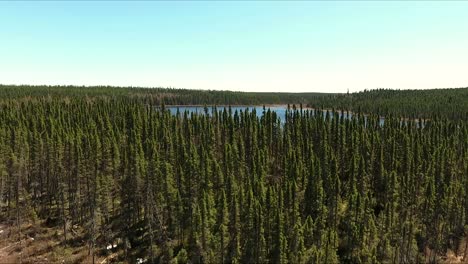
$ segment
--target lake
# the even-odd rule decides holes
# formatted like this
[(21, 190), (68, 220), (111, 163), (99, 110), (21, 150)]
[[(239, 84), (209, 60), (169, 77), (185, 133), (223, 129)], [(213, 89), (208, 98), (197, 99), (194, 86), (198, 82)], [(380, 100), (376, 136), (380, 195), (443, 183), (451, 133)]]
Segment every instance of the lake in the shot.
[[(192, 113), (205, 114), (205, 106), (165, 106), (171, 113), (175, 115), (179, 111), (182, 115), (186, 110), (188, 113)], [(232, 115), (236, 112), (245, 112), (247, 109), (250, 113), (254, 110), (256, 111), (256, 115), (260, 118), (263, 114), (263, 106), (258, 105), (256, 106), (231, 106)], [(277, 118), (278, 116), (284, 125), (287, 106), (285, 105), (280, 105), (278, 106), (265, 106), (265, 110), (269, 109), (276, 112)], [(352, 118), (353, 114), (352, 112), (343, 112), (344, 119), (348, 119)], [(219, 112), (229, 108), (229, 106), (220, 105), (222, 106), (216, 106), (217, 111)], [(212, 115), (213, 110), (213, 106), (207, 106), (207, 111), (209, 115)], [(381, 126), (384, 124), (385, 118), (380, 116), (379, 123)], [(303, 112), (307, 110), (315, 114), (315, 110), (310, 108), (303, 108)], [(402, 124), (408, 122), (408, 119), (401, 119), (400, 122)], [(425, 127), (427, 120), (422, 120), (422, 128)], [(416, 127), (420, 126), (419, 120), (415, 120)], [(327, 110), (321, 112), (325, 118)], [(333, 118), (332, 111), (329, 109), (330, 117)], [(341, 118), (340, 110), (338, 113)], [(366, 115), (365, 117), (365, 123), (367, 120)]]
[[(166, 108), (173, 114), (176, 114), (178, 109), (181, 114), (187, 111), (190, 113), (194, 113), (205, 114), (205, 107), (201, 106), (171, 106)], [(247, 109), (250, 113), (255, 109), (257, 117), (261, 117), (263, 114), (263, 106), (231, 106), (231, 110), (233, 114), (237, 111), (238, 112), (243, 111), (244, 113)], [(265, 108), (266, 110), (270, 109), (271, 111), (275, 111), (278, 117), (283, 121), (285, 120), (285, 116), (287, 108), (286, 106), (270, 106)], [(217, 111), (222, 111), (229, 108), (229, 106), (217, 106)], [(214, 107), (208, 106), (208, 114), (212, 116), (213, 108)]]
[[(171, 113), (175, 115), (179, 111), (182, 115), (186, 110), (188, 113), (192, 113), (205, 114), (205, 106), (165, 106)], [(256, 111), (257, 117), (261, 117), (264, 111), (263, 106), (231, 106), (231, 110), (233, 114), (237, 111), (239, 112), (248, 110), (249, 112)], [(287, 106), (266, 106), (265, 110), (271, 109), (270, 110), (275, 112), (280, 119), (283, 124), (285, 121), (285, 117), (287, 109)], [(350, 111), (348, 114), (345, 111), (343, 114), (346, 119), (350, 119), (353, 115)], [(230, 106), (217, 106), (217, 111), (223, 111), (225, 107), (227, 110)], [(207, 111), (209, 115), (212, 115), (213, 107), (207, 106)], [(316, 110), (308, 108), (304, 108), (303, 111), (310, 110), (313, 114)], [(380, 125), (383, 125), (384, 121), (384, 117), (380, 117)], [(323, 111), (323, 116), (326, 116), (327, 111)], [(333, 114), (329, 116), (333, 119)], [(342, 114), (339, 112), (340, 118)]]

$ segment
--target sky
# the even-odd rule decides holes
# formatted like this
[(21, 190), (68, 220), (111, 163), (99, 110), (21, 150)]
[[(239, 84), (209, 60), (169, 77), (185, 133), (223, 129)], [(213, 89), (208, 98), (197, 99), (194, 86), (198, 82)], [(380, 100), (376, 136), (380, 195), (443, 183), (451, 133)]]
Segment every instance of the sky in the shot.
[(468, 87), (468, 1), (253, 1), (16, 1), (0, 1), (0, 84), (97, 85), (163, 87), (221, 90), (288, 92), (341, 92), (380, 88), (409, 89)]

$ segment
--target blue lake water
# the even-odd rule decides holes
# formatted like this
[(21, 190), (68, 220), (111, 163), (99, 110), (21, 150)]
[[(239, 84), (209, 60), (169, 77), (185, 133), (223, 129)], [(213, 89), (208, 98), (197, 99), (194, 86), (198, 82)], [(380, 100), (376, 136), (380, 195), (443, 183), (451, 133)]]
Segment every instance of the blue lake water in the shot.
[[(287, 109), (287, 106), (270, 106), (263, 108), (263, 106), (231, 106), (231, 111), (233, 115), (236, 111), (240, 113), (241, 112), (249, 111), (250, 113), (255, 110), (257, 117), (261, 117), (265, 111), (269, 110), (276, 112), (277, 117), (279, 117), (282, 123), (284, 123)], [(170, 106), (166, 107), (171, 113), (175, 115), (179, 111), (180, 115), (187, 111), (188, 113), (192, 113), (205, 114), (205, 112), (212, 116), (214, 107), (208, 106), (206, 109), (202, 106)], [(219, 112), (229, 108), (229, 106), (217, 106), (216, 109)], [(354, 115), (350, 112), (348, 113), (344, 112), (343, 116), (348, 119)], [(303, 109), (303, 112), (307, 110), (315, 114), (315, 109)], [(380, 124), (382, 125), (384, 122), (384, 118), (380, 118)], [(326, 116), (327, 111), (323, 111), (323, 116)], [(333, 118), (331, 111), (330, 112), (330, 117)], [(340, 118), (342, 114), (339, 112)]]
[[(172, 114), (176, 114), (178, 110), (181, 114), (187, 111), (191, 113), (205, 114), (205, 107), (201, 106), (172, 106), (167, 108)], [(251, 114), (255, 109), (257, 117), (261, 117), (264, 111), (263, 106), (231, 106), (232, 115), (236, 112), (242, 112), (249, 111)], [(273, 106), (271, 107), (266, 107), (265, 110), (269, 109), (276, 112), (277, 116), (284, 122), (285, 118), (287, 107), (279, 106)], [(224, 109), (228, 110), (230, 106), (216, 106), (216, 111), (223, 111)], [(207, 109), (208, 115), (212, 115), (214, 108), (209, 106)]]
[[(205, 110), (209, 115), (212, 115), (214, 107), (210, 106), (205, 107), (203, 106), (165, 106), (171, 113), (175, 115), (178, 110), (181, 115), (185, 112), (192, 113), (205, 114)], [(264, 107), (262, 106), (231, 106), (231, 113), (233, 114), (237, 111), (238, 113), (247, 111), (251, 112), (255, 110), (257, 117), (262, 117), (264, 112)], [(280, 118), (280, 122), (284, 124), (287, 110), (287, 106), (269, 106), (265, 107), (265, 111), (269, 110), (276, 112), (277, 117)], [(346, 120), (352, 118), (353, 114), (352, 112), (344, 112), (343, 115)], [(229, 106), (216, 106), (216, 110), (221, 113), (224, 109), (228, 110)], [(381, 126), (384, 124), (385, 118), (380, 116), (379, 123)], [(316, 111), (313, 109), (304, 108), (303, 111), (310, 111), (313, 115)], [(408, 119), (401, 119), (400, 122), (402, 124), (408, 122)], [(325, 118), (328, 110), (323, 110), (322, 113)], [(426, 125), (427, 120), (423, 120), (422, 127)], [(329, 111), (330, 117), (333, 118), (332, 111)], [(419, 122), (415, 122), (416, 127), (420, 126)], [(338, 111), (340, 118), (342, 115), (340, 111)], [(368, 118), (364, 117), (366, 123)]]

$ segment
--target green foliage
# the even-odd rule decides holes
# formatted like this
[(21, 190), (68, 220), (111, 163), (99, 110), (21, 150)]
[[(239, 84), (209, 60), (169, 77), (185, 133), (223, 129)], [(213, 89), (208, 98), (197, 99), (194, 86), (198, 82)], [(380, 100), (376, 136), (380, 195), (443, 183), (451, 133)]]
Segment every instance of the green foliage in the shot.
[[(300, 95), (284, 94), (278, 96), (222, 92), (127, 88), (18, 87), (2, 86), (0, 101), (0, 180), (1, 217), (11, 221), (36, 218), (54, 220), (67, 231), (73, 226), (86, 227), (89, 248), (97, 250), (115, 242), (126, 251), (125, 260), (141, 255), (153, 262), (192, 263), (378, 263), (383, 262), (416, 263), (425, 257), (432, 259), (458, 247), (468, 222), (468, 123), (462, 114), (456, 115), (436, 107), (423, 125), (413, 119), (401, 120), (405, 113), (426, 115), (426, 106), (402, 113), (390, 103), (383, 125), (376, 114), (363, 115), (358, 112), (346, 119), (339, 113), (290, 108), (282, 124), (275, 113), (267, 110), (259, 117), (255, 112), (220, 109), (212, 114), (181, 113), (174, 115), (156, 103), (222, 103), (285, 102), (297, 100)], [(465, 91), (461, 91), (443, 91), (463, 97)], [(456, 106), (459, 99), (451, 99)]]
[(356, 112), (372, 113), (384, 116), (391, 114), (402, 116), (406, 118), (418, 118), (427, 119), (434, 118), (435, 115), (453, 119), (458, 119), (467, 120), (468, 116), (468, 88), (457, 88), (455, 89), (405, 90), (380, 89), (372, 90), (363, 90), (365, 91), (349, 94), (332, 94), (324, 96), (317, 96), (309, 100), (308, 106), (316, 108), (341, 109)]

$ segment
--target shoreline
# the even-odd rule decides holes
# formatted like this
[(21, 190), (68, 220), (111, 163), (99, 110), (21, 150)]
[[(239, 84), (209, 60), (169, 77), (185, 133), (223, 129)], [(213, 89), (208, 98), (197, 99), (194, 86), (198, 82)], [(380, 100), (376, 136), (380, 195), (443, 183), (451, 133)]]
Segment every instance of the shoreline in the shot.
[[(215, 106), (220, 109), (229, 107), (244, 107), (246, 108), (261, 107), (265, 106), (265, 108), (277, 108), (282, 107), (287, 108), (288, 104), (263, 104), (243, 105), (245, 104), (233, 105), (226, 104), (218, 105), (207, 105), (191, 104), (189, 105), (164, 105), (167, 110), (167, 108), (184, 107), (198, 107), (202, 108), (206, 106), (206, 107), (211, 108)], [(348, 113), (352, 115), (357, 115), (356, 113), (350, 110), (335, 109), (334, 112), (339, 112), (343, 111), (344, 113)], [(420, 118), (413, 118), (404, 117), (400, 117), (400, 120), (409, 121), (409, 120), (418, 121), (420, 120)], [(316, 108), (305, 106), (302, 107), (303, 110), (318, 110)], [(300, 110), (300, 105), (294, 104), (289, 104), (289, 106), (296, 105), (296, 110)], [(321, 109), (322, 111), (326, 111), (333, 112), (333, 109)], [(423, 122), (429, 121), (430, 119), (425, 118), (421, 118)], [(371, 115), (367, 113), (362, 113), (363, 116), (367, 117)], [(379, 119), (386, 119), (386, 117), (379, 115)], [(159, 108), (161, 106), (156, 106)]]
[(215, 106), (218, 107), (229, 107), (227, 106), (236, 107), (264, 107), (262, 106), (269, 107), (287, 107), (288, 104), (218, 104), (220, 105), (214, 104), (207, 105), (193, 104), (174, 104), (176, 105), (168, 104), (163, 105), (167, 108), (168, 107), (206, 107), (204, 106), (211, 107)]

